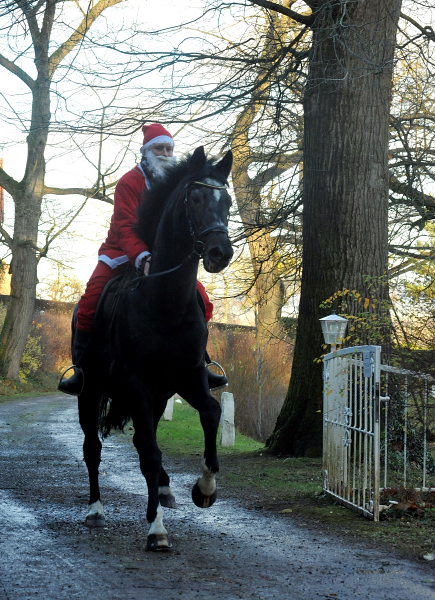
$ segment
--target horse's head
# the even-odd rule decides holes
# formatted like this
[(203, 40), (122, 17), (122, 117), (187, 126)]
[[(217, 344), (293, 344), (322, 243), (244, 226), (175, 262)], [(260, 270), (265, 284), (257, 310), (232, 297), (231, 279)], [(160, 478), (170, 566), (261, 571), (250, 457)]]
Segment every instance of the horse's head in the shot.
[(224, 269), (229, 263), (233, 255), (233, 250), (228, 235), (228, 222), (231, 203), (231, 198), (226, 189), (227, 179), (231, 170), (233, 157), (230, 150), (220, 161), (207, 161), (203, 147), (198, 147), (192, 155), (189, 161), (189, 170), (191, 174), (186, 189), (185, 204), (190, 231), (194, 242), (194, 247), (203, 258), (204, 267), (208, 272), (217, 273)]

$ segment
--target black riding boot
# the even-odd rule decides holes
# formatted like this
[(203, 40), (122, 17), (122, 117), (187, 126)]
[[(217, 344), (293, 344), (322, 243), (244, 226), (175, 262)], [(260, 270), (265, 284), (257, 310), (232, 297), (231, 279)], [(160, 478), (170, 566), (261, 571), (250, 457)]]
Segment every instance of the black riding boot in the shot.
[(228, 380), (224, 374), (220, 375), (214, 373), (207, 367), (211, 364), (217, 364), (211, 361), (207, 351), (205, 355), (206, 363), (206, 369), (208, 378), (208, 382), (210, 391), (216, 391), (224, 387), (228, 386)]
[[(210, 391), (216, 391), (224, 387), (228, 386), (228, 380), (225, 375), (226, 374), (220, 375), (216, 374), (207, 368), (210, 364), (218, 364), (211, 360), (206, 350), (205, 357), (206, 369), (208, 378), (208, 382)], [(205, 318), (206, 316), (206, 310), (204, 301), (198, 289), (197, 291), (197, 296), (198, 302)], [(221, 366), (218, 365), (222, 370), (224, 372)]]
[(74, 374), (70, 377), (61, 381), (58, 386), (58, 390), (71, 395), (79, 395), (82, 390), (84, 381), (82, 369), (76, 367), (82, 364), (82, 356), (92, 336), (92, 332), (86, 332), (76, 329), (73, 344), (73, 351), (75, 363), (73, 366), (74, 370)]

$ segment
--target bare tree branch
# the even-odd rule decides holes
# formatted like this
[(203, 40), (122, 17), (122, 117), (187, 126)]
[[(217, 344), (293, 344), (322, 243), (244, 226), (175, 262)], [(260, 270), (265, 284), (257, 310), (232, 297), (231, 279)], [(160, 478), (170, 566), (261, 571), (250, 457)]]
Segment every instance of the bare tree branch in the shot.
[(101, 191), (101, 187), (97, 189), (93, 188), (59, 188), (44, 186), (43, 195), (57, 195), (61, 196), (68, 195), (81, 195), (87, 198), (90, 198), (102, 201), (113, 205), (113, 200), (105, 195), (106, 190), (115, 187), (117, 183), (117, 181), (106, 186), (104, 191)]
[(33, 91), (35, 82), (25, 71), (24, 71), (13, 62), (9, 60), (4, 56), (0, 54), (0, 65), (2, 66), (15, 75), (22, 81)]
[(19, 185), (19, 184), (14, 178), (9, 175), (0, 166), (0, 187), (3, 187), (9, 194), (13, 195), (16, 191)]
[(103, 11), (107, 8), (118, 4), (124, 0), (99, 0), (95, 6), (91, 8), (85, 16), (80, 24), (68, 40), (67, 40), (53, 52), (49, 59), (49, 76), (52, 77), (56, 69), (60, 63), (82, 40), (94, 22)]
[(406, 183), (400, 182), (394, 175), (390, 174), (389, 183), (390, 190), (394, 192), (410, 198), (420, 207), (423, 206), (429, 207), (433, 209), (435, 208), (435, 198), (424, 193), (410, 186)]
[(431, 26), (423, 26), (419, 24), (419, 23), (409, 16), (404, 14), (402, 11), (400, 14), (401, 18), (402, 18), (410, 23), (417, 29), (426, 37), (430, 40), (434, 42), (435, 42), (435, 32), (432, 28)]
[(295, 21), (308, 26), (313, 22), (313, 15), (303, 15), (296, 12), (288, 8), (274, 2), (271, 2), (267, 0), (248, 0), (253, 4), (272, 11), (280, 13), (290, 18)]

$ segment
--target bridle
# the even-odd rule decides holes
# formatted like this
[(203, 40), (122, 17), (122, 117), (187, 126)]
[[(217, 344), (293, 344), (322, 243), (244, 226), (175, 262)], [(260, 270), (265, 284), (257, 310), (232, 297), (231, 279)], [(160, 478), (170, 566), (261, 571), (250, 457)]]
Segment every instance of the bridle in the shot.
[[(138, 284), (145, 279), (161, 276), (175, 271), (179, 269), (195, 258), (202, 259), (205, 255), (205, 245), (201, 238), (210, 232), (219, 233), (225, 233), (228, 237), (228, 227), (218, 224), (207, 228), (199, 233), (188, 200), (188, 190), (190, 186), (194, 184), (214, 189), (226, 189), (226, 185), (218, 186), (199, 181), (193, 181), (185, 184), (185, 190), (184, 201), (189, 228), (190, 233), (193, 239), (193, 248), (191, 253), (177, 266), (167, 270), (151, 274), (144, 275), (140, 275), (128, 282), (128, 287), (133, 283), (138, 282)], [(215, 237), (213, 236), (209, 241)]]
[(188, 190), (190, 186), (194, 184), (214, 189), (226, 189), (226, 185), (218, 186), (199, 181), (193, 181), (185, 185), (185, 191), (184, 202), (186, 210), (186, 215), (188, 220), (189, 228), (193, 241), (193, 251), (197, 254), (200, 259), (204, 257), (205, 245), (201, 238), (210, 232), (219, 233), (225, 233), (228, 237), (228, 229), (226, 226), (218, 224), (207, 228), (199, 233), (198, 232), (198, 228), (195, 222), (188, 200)]

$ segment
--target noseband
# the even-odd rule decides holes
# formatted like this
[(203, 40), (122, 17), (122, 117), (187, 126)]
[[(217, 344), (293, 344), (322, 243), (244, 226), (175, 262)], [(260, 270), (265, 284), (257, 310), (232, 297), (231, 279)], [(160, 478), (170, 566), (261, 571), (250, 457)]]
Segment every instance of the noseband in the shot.
[(226, 185), (218, 186), (199, 181), (192, 181), (186, 185), (184, 201), (189, 227), (190, 233), (194, 242), (193, 247), (193, 251), (197, 254), (200, 259), (204, 257), (205, 249), (205, 245), (202, 239), (205, 235), (211, 232), (218, 233), (225, 233), (228, 237), (228, 229), (226, 226), (217, 224), (207, 228), (199, 233), (198, 232), (198, 228), (195, 222), (188, 200), (188, 190), (190, 186), (195, 184), (213, 189), (226, 190)]

